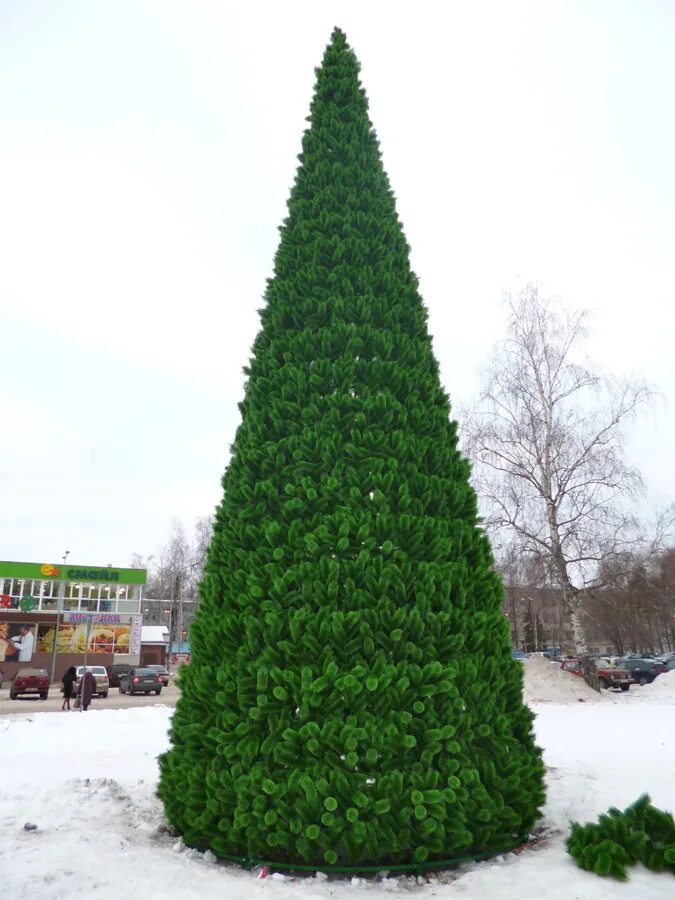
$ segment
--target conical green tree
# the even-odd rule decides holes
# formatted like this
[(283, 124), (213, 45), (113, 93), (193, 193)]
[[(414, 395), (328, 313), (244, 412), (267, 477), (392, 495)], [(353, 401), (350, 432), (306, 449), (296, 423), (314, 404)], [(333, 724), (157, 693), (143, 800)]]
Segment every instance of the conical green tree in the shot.
[(502, 588), (486, 537), (478, 525), (477, 506), (431, 346), (426, 315), (358, 76), (359, 65), (342, 32), (335, 30), (319, 70), (308, 128), (253, 351), (246, 391), (201, 590), (201, 606), (191, 631), (192, 662), (181, 671), (182, 692), (171, 728), (172, 748), (160, 758), (160, 792), (169, 822), (190, 845), (221, 855), (317, 866), (411, 864), (509, 848), (528, 834), (543, 801), (543, 766), (532, 736), (532, 715), (522, 702), (522, 665), (511, 659), (507, 624), (501, 613)]

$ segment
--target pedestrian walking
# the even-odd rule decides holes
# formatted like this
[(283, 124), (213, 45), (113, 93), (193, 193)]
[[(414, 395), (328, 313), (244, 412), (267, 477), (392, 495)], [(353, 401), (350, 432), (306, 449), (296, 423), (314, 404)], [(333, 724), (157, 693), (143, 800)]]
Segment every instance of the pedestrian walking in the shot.
[(83, 711), (87, 711), (96, 688), (95, 678), (92, 672), (87, 669), (83, 674), (80, 686), (81, 702), (81, 707)]
[(62, 710), (71, 710), (70, 701), (74, 696), (76, 676), (76, 668), (72, 665), (65, 673), (62, 680), (63, 682), (63, 697)]

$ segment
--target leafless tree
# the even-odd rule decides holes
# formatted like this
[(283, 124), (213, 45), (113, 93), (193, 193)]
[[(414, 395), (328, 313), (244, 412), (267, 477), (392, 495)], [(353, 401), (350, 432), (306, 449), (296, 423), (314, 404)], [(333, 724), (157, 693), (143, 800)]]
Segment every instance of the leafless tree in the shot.
[(206, 556), (212, 533), (213, 517), (207, 516), (197, 519), (192, 540), (188, 536), (184, 525), (177, 519), (172, 520), (170, 536), (156, 556), (145, 557), (135, 552), (132, 557), (132, 566), (148, 569), (148, 576), (145, 593), (148, 598), (166, 600), (168, 611), (168, 619), (171, 643), (178, 636), (183, 637), (183, 615), (184, 601), (189, 601), (189, 608), (194, 610), (198, 597), (198, 587), (203, 575)]
[(528, 285), (517, 298), (507, 297), (510, 320), (507, 339), (497, 347), (485, 374), (483, 390), (474, 408), (466, 416), (465, 429), (466, 450), (474, 465), (474, 481), (485, 510), (487, 528), (496, 534), (505, 530), (515, 536), (523, 549), (539, 556), (547, 563), (551, 585), (560, 590), (565, 613), (572, 628), (577, 654), (585, 656), (588, 650), (579, 608), (588, 587), (597, 586), (601, 563), (641, 544), (640, 528), (631, 504), (643, 489), (639, 472), (627, 463), (624, 452), (625, 429), (655, 394), (640, 378), (621, 380), (602, 374), (580, 356), (586, 336), (586, 313), (568, 309), (555, 300), (542, 297), (536, 285)]
[(658, 653), (675, 648), (675, 550), (669, 549), (656, 555), (651, 554), (648, 548), (646, 552), (629, 554), (605, 563), (601, 571), (602, 588), (590, 591), (585, 608), (589, 622), (611, 640), (619, 654), (630, 651)]
[(207, 552), (210, 544), (213, 531), (214, 517), (213, 515), (198, 517), (195, 527), (192, 549), (192, 558), (197, 564), (194, 571), (194, 578), (197, 585), (203, 578)]
[(496, 567), (500, 573), (505, 587), (504, 611), (511, 625), (512, 640), (515, 648), (523, 649), (525, 642), (526, 623), (536, 621), (539, 591), (547, 586), (546, 575), (540, 556), (526, 552), (517, 538), (505, 541), (495, 548), (498, 553)]

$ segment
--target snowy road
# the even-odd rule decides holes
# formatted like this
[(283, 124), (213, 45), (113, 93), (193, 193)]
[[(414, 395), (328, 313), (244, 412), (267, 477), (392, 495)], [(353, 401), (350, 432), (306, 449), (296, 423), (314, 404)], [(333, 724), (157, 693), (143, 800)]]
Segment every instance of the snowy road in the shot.
[[(171, 683), (168, 687), (163, 688), (159, 698), (154, 694), (128, 696), (120, 693), (117, 688), (111, 688), (107, 698), (93, 697), (91, 709), (116, 709), (133, 708), (161, 703), (167, 706), (175, 706), (181, 691)], [(32, 715), (38, 712), (60, 711), (63, 698), (58, 688), (50, 690), (49, 698), (45, 701), (41, 701), (38, 697), (22, 696), (13, 701), (9, 699), (9, 691), (3, 688), (0, 692), (0, 717), (7, 715)]]
[[(36, 712), (33, 716), (0, 717), (0, 770), (4, 786), (0, 798), (1, 897), (16, 900), (66, 900), (87, 897), (115, 900), (121, 896), (183, 900), (221, 898), (250, 900), (262, 895), (274, 900), (356, 900), (393, 891), (415, 894), (415, 899), (526, 900), (673, 900), (675, 884), (672, 874), (657, 875), (637, 866), (625, 885), (579, 871), (563, 849), (570, 819), (593, 819), (610, 805), (624, 806), (647, 790), (656, 805), (675, 810), (675, 673), (668, 693), (663, 675), (658, 690), (648, 687), (623, 695), (605, 695), (596, 703), (535, 703), (537, 737), (543, 748), (548, 771), (548, 798), (543, 821), (546, 837), (533, 849), (451, 872), (434, 874), (420, 884), (413, 878), (327, 880), (321, 876), (299, 879), (275, 875), (264, 880), (186, 848), (165, 830), (161, 806), (155, 795), (157, 775), (156, 755), (165, 748), (172, 709), (157, 705), (139, 709), (94, 709), (85, 715)], [(36, 823), (37, 831), (24, 831), (25, 822)]]

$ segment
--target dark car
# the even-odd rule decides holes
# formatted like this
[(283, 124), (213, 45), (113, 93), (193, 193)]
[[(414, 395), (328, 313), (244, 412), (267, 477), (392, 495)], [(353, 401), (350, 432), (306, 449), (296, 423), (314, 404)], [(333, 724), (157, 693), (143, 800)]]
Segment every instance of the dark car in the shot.
[(106, 667), (108, 675), (110, 687), (120, 687), (120, 678), (130, 672), (134, 668), (132, 664), (116, 664)]
[(639, 659), (629, 658), (621, 661), (617, 665), (617, 669), (624, 669), (630, 672), (632, 683), (643, 685), (653, 682), (658, 675), (668, 671), (668, 667), (658, 663), (651, 659)]
[(156, 695), (160, 695), (162, 688), (162, 683), (156, 670), (148, 667), (137, 667), (131, 669), (129, 672), (121, 677), (119, 689), (121, 693), (126, 694), (127, 693), (131, 694), (142, 693), (147, 694), (154, 691)]
[(161, 682), (165, 687), (169, 685), (170, 673), (164, 666), (155, 664), (151, 664), (146, 667), (157, 672)]
[(23, 668), (18, 670), (14, 679), (10, 687), (10, 699), (14, 700), (20, 695), (39, 695), (40, 699), (44, 700), (48, 699), (49, 685), (50, 683), (49, 674), (46, 669), (30, 668)]

